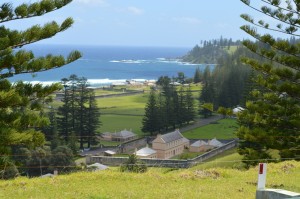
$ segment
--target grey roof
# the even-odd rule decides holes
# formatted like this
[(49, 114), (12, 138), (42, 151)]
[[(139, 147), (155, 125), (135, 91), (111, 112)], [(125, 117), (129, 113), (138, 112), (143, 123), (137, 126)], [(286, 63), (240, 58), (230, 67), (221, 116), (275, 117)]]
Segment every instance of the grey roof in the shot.
[(190, 140), (184, 137), (183, 138), (183, 142), (186, 143), (190, 143)]
[(240, 112), (245, 110), (245, 109), (241, 107), (237, 107), (232, 110), (234, 114), (236, 114)]
[(215, 138), (213, 139), (208, 142), (209, 144), (209, 145), (217, 147), (223, 146), (223, 144)]
[(111, 155), (115, 155), (117, 153), (115, 151), (107, 150), (103, 152)]
[(195, 147), (200, 147), (201, 146), (208, 145), (208, 143), (202, 140), (199, 140), (197, 141), (190, 146)]
[(184, 138), (180, 132), (178, 131), (180, 130), (176, 130), (176, 131), (162, 135), (161, 136), (162, 140), (166, 143), (170, 143), (170, 142)]
[(146, 148), (143, 148), (137, 151), (136, 154), (136, 155), (141, 156), (146, 156), (151, 155), (157, 153), (156, 151), (148, 147), (144, 147)]
[(112, 134), (113, 137), (124, 137), (122, 138), (133, 137), (137, 135), (133, 133), (133, 132), (125, 130), (118, 132)]
[(104, 170), (110, 168), (107, 166), (99, 163), (95, 163), (91, 165), (86, 166), (88, 167), (86, 168), (94, 168), (96, 170)]

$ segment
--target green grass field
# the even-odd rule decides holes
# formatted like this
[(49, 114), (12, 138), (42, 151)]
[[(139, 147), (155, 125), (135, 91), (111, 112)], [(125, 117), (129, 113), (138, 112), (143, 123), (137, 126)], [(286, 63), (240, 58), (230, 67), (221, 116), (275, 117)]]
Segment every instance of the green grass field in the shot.
[(214, 124), (210, 124), (202, 127), (200, 128), (194, 129), (190, 131), (184, 132), (183, 134), (186, 138), (193, 139), (210, 139), (214, 138), (221, 139), (229, 139), (236, 138), (235, 132), (236, 132), (238, 125), (237, 127), (236, 120), (234, 119), (221, 119), (223, 120), (219, 120), (218, 123)]
[(139, 115), (143, 115), (145, 106), (148, 99), (148, 94), (139, 94), (137, 95), (127, 96), (104, 98), (97, 99), (97, 103), (100, 108), (101, 112), (101, 113), (120, 114)]
[[(217, 199), (221, 198), (228, 199), (253, 199), (255, 196), (258, 168), (257, 167), (246, 171), (231, 169), (217, 168), (205, 170), (197, 168), (182, 170), (151, 168), (145, 174), (121, 173), (116, 167), (109, 170), (91, 173), (85, 172), (81, 172), (68, 175), (62, 175), (52, 178), (37, 178), (29, 179), (25, 177), (21, 177), (13, 180), (0, 181), (0, 198), (19, 199), (55, 199), (59, 198), (70, 199), (113, 199), (117, 198), (124, 199), (160, 199), (171, 198), (190, 199), (194, 198), (209, 199)], [(300, 163), (293, 161), (276, 164), (268, 164), (267, 185), (268, 188), (279, 188), (300, 193)]]
[(142, 135), (143, 133), (141, 130), (141, 124), (142, 126), (141, 120), (142, 122), (142, 116), (138, 116), (116, 115), (101, 115), (101, 120), (103, 125), (100, 127), (100, 131), (103, 132), (117, 132), (125, 129), (130, 130), (135, 133), (139, 135)]

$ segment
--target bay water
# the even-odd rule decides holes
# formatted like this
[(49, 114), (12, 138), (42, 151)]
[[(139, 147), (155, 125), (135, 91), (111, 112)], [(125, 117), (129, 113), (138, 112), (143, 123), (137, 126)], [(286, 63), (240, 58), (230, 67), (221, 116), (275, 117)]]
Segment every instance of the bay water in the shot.
[(202, 70), (207, 66), (204, 64), (191, 64), (182, 62), (179, 58), (188, 53), (191, 48), (159, 47), (142, 47), (108, 46), (87, 46), (65, 45), (40, 45), (34, 45), (26, 46), (26, 50), (32, 50), (36, 56), (44, 56), (48, 54), (67, 56), (70, 51), (75, 50), (79, 50), (83, 56), (78, 60), (63, 67), (33, 74), (24, 74), (16, 75), (9, 80), (14, 81), (19, 81), (19, 80), (45, 84), (55, 82), (59, 82), (62, 78), (66, 78), (73, 74), (79, 77), (86, 77), (92, 86), (97, 86), (108, 85), (117, 82), (124, 82), (127, 80), (135, 80), (139, 81), (150, 80), (156, 80), (161, 76), (177, 77), (178, 72), (183, 72), (186, 77), (193, 77), (196, 69), (198, 66)]

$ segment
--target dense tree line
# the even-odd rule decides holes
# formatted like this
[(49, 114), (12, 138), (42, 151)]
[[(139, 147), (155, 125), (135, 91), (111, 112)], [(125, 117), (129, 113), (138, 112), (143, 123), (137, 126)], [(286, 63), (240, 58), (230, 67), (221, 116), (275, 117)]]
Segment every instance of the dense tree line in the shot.
[[(74, 169), (75, 165), (73, 153), (71, 149), (65, 146), (59, 146), (54, 149), (52, 149), (46, 146), (42, 146), (44, 147), (39, 147), (34, 149), (22, 148), (15, 149), (15, 155), (13, 160), (17, 162), (20, 166), (19, 170), (11, 171), (11, 174), (19, 172), (21, 174), (29, 177), (40, 176), (51, 172), (52, 174), (55, 170), (60, 173), (64, 172), (68, 172)], [(9, 174), (5, 174), (4, 178), (8, 178)]]
[(63, 92), (63, 97), (62, 99), (63, 105), (58, 108), (57, 116), (57, 128), (60, 136), (64, 138), (65, 142), (69, 144), (73, 149), (76, 149), (75, 145), (77, 140), (79, 141), (80, 145), (80, 149), (84, 149), (84, 144), (86, 143), (88, 148), (90, 148), (91, 144), (95, 143), (95, 135), (99, 126), (101, 125), (100, 119), (100, 111), (96, 103), (94, 90), (89, 88), (86, 78), (82, 77), (80, 78), (75, 75), (72, 75), (68, 78), (62, 78)]
[(44, 134), (39, 130), (50, 123), (43, 106), (51, 100), (49, 96), (55, 91), (60, 89), (60, 84), (55, 84), (48, 86), (36, 85), (20, 82), (11, 83), (8, 78), (18, 74), (29, 73), (34, 73), (60, 67), (76, 60), (81, 56), (79, 52), (75, 51), (70, 53), (68, 57), (48, 55), (44, 57), (37, 57), (31, 52), (20, 48), (28, 44), (34, 43), (44, 39), (50, 38), (63, 31), (67, 30), (73, 23), (72, 18), (68, 18), (60, 24), (54, 21), (49, 22), (42, 26), (38, 25), (33, 26), (21, 31), (9, 29), (5, 27), (5, 23), (8, 23), (14, 20), (21, 20), (25, 18), (37, 17), (62, 8), (73, 1), (71, 0), (41, 0), (41, 1), (29, 3), (21, 3), (15, 7), (10, 3), (2, 2), (0, 6), (0, 23), (3, 24), (0, 28), (0, 123), (0, 177), (9, 177), (14, 176), (16, 165), (20, 166), (21, 162), (14, 159), (14, 151), (20, 147), (24, 148), (32, 149), (43, 146), (45, 142)]
[(183, 61), (192, 63), (203, 64), (215, 64), (217, 63), (219, 58), (225, 56), (229, 54), (230, 47), (235, 46), (240, 46), (241, 41), (233, 41), (232, 39), (228, 39), (224, 38), (221, 37), (220, 39), (216, 39), (207, 41), (206, 40), (202, 41), (198, 44), (189, 52), (184, 56), (182, 57)]
[(174, 129), (183, 125), (184, 124), (188, 124), (194, 120), (196, 114), (193, 95), (189, 87), (185, 88), (181, 86), (178, 88), (172, 84), (172, 82), (170, 78), (166, 76), (160, 77), (157, 83), (160, 89), (151, 89), (147, 104), (145, 108), (145, 114), (142, 123), (143, 123), (142, 130), (144, 132), (149, 132), (152, 136), (160, 132), (165, 132), (170, 128)]
[[(246, 96), (248, 92), (247, 88), (253, 86), (250, 80), (252, 72), (250, 68), (241, 63), (240, 57), (245, 56), (247, 53), (245, 48), (241, 47), (237, 47), (233, 54), (228, 54), (218, 59), (218, 64), (214, 66), (207, 66), (200, 76), (201, 77), (202, 89), (200, 94), (199, 101), (201, 105), (200, 109), (200, 113), (206, 117), (211, 115), (212, 111), (217, 110), (219, 107), (232, 108), (239, 105), (244, 106)], [(212, 104), (213, 108), (207, 109), (208, 104)]]

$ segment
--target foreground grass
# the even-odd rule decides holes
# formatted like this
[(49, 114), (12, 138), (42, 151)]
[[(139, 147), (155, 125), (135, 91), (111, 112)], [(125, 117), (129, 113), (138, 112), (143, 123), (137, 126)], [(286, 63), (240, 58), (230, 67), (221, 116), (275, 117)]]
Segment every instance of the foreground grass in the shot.
[(211, 124), (204, 126), (200, 128), (194, 129), (190, 131), (184, 132), (183, 134), (186, 138), (191, 139), (210, 139), (214, 138), (221, 139), (229, 139), (236, 138), (236, 134), (235, 133), (237, 129), (238, 126), (235, 119), (222, 119), (224, 120), (220, 120), (215, 124)]
[[(220, 198), (241, 199), (251, 199), (255, 197), (257, 174), (257, 167), (246, 171), (242, 171), (230, 169), (190, 170), (184, 170), (160, 169), (150, 168), (148, 172), (143, 174), (122, 173), (115, 169), (91, 173), (82, 172), (68, 175), (63, 175), (52, 178), (40, 178), (28, 179), (23, 177), (7, 181), (0, 181), (0, 198), (10, 198), (14, 199), (31, 198), (35, 199), (60, 198), (68, 199), (69, 198), (86, 198), (90, 199), (127, 198), (134, 199), (147, 198), (151, 199), (170, 198), (189, 198), (216, 199)], [(300, 192), (300, 163), (292, 161), (278, 164), (268, 164), (267, 188), (279, 188), (286, 189), (291, 191)]]

